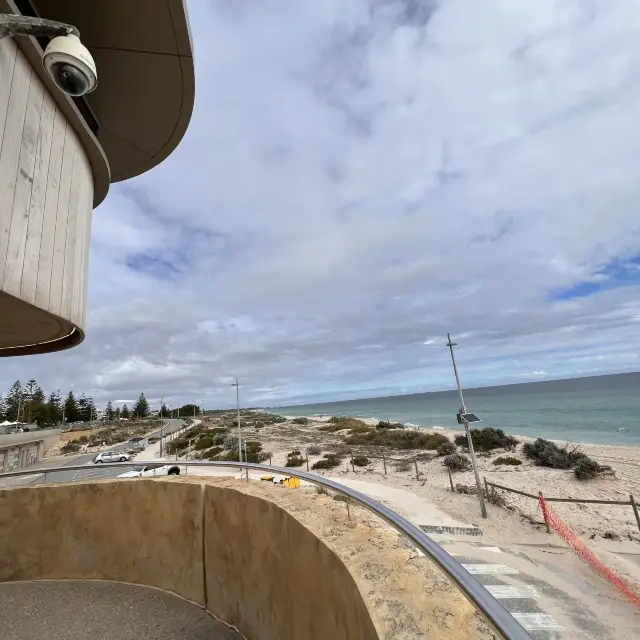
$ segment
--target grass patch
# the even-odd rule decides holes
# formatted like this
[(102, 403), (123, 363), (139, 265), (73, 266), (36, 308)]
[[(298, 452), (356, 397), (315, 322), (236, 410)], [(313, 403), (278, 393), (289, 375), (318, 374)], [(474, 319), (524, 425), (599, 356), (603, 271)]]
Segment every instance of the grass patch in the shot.
[(378, 425), (377, 423), (377, 428), (382, 429), (404, 429), (405, 425), (401, 423), (392, 423), (389, 421), (379, 421)]
[(304, 417), (297, 417), (292, 420), (293, 423), (299, 425), (307, 425), (311, 422), (308, 418)]

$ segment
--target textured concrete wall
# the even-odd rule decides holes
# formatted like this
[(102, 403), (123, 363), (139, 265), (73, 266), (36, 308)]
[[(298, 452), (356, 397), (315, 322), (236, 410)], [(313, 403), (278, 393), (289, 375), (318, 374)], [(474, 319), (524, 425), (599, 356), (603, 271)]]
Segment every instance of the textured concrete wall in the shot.
[(351, 575), (343, 563), (329, 547), (285, 510), (272, 502), (226, 487), (205, 485), (205, 553), (208, 608), (254, 640), (298, 640), (302, 639), (335, 640), (376, 640), (378, 636), (364, 601)]
[(0, 490), (0, 581), (51, 579), (104, 579), (160, 587), (204, 606), (202, 531), (203, 500), (201, 486), (142, 480), (130, 482), (122, 481), (87, 484), (25, 487)]
[(190, 478), (106, 481), (90, 484), (21, 487), (0, 491), (0, 582), (45, 579), (101, 579), (149, 585), (170, 591), (205, 606), (215, 615), (237, 627), (249, 640), (377, 640), (378, 636), (362, 596), (350, 572), (334, 552), (295, 517), (273, 502), (226, 487), (206, 484)]

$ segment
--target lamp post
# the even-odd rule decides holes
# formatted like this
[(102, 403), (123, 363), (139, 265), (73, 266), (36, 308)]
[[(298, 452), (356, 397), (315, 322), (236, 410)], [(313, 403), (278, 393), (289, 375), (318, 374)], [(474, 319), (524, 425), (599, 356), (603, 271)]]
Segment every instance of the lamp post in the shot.
[(161, 398), (160, 417), (161, 422), (160, 433), (160, 458), (162, 458), (163, 454), (163, 417), (162, 415), (163, 411), (163, 398)]
[(239, 462), (243, 462), (242, 447), (242, 436), (240, 415), (239, 396), (239, 382), (236, 376), (236, 382), (231, 385), (231, 386), (236, 388), (237, 411), (238, 433)]
[(447, 335), (448, 341), (446, 346), (449, 347), (459, 396), (460, 402), (460, 415), (465, 427), (469, 451), (472, 463), (480, 505), (482, 517), (486, 519), (487, 513), (476, 458), (469, 426), (469, 421), (467, 417), (467, 409), (464, 400), (458, 372), (455, 360), (453, 347), (458, 345), (452, 341), (449, 332)]

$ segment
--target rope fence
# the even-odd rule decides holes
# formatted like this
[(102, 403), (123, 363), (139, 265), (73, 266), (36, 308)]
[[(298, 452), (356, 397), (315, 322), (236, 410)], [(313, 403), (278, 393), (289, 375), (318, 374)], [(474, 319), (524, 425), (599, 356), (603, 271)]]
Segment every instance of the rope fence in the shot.
[(605, 565), (568, 525), (550, 508), (549, 502), (592, 504), (602, 504), (628, 506), (633, 508), (637, 523), (640, 530), (640, 516), (634, 496), (630, 495), (630, 501), (620, 501), (589, 499), (561, 498), (545, 498), (541, 491), (537, 496), (533, 494), (490, 482), (485, 477), (484, 481), (487, 500), (489, 496), (489, 487), (513, 493), (536, 500), (543, 513), (545, 525), (549, 534), (552, 530), (571, 547), (576, 554), (589, 566), (637, 606), (640, 607), (640, 586), (633, 584)]

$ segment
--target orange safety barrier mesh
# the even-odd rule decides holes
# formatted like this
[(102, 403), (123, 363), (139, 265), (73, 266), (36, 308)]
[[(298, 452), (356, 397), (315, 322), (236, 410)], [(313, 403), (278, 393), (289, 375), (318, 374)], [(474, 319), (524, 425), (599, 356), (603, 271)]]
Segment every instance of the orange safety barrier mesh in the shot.
[(571, 546), (578, 556), (605, 579), (625, 595), (635, 604), (640, 607), (640, 587), (633, 584), (623, 578), (597, 558), (597, 557), (575, 533), (549, 506), (542, 495), (539, 497), (539, 504), (543, 513), (545, 521), (561, 538)]

